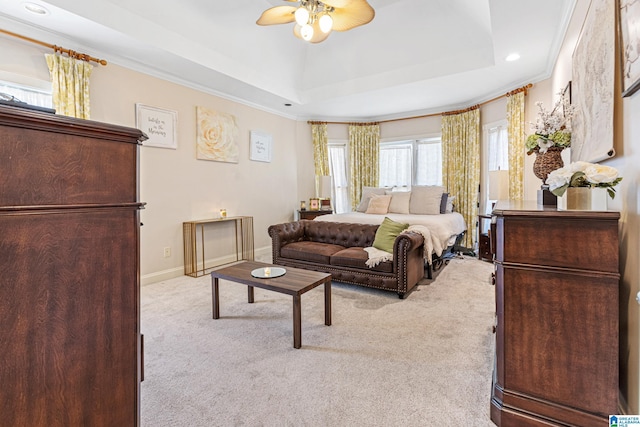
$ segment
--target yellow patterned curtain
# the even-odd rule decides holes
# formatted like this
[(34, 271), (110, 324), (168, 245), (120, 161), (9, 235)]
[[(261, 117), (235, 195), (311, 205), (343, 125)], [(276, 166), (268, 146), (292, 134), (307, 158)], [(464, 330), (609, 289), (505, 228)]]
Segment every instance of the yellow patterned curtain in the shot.
[(312, 139), (314, 150), (314, 156), (315, 176), (329, 176), (328, 151), (328, 142), (327, 123), (313, 123), (311, 127), (312, 133)]
[(80, 60), (63, 56), (57, 53), (53, 54), (45, 54), (47, 64), (49, 69), (52, 82), (53, 98), (53, 103), (57, 114), (86, 119), (90, 119), (89, 80), (93, 66), (87, 62)]
[(525, 99), (526, 91), (521, 91), (518, 93), (507, 96), (508, 141), (509, 181), (509, 199), (514, 200), (523, 200), (524, 174), (525, 132)]
[(479, 107), (472, 110), (458, 114), (451, 114), (443, 115), (442, 124), (443, 170), (443, 183), (448, 192), (456, 198), (456, 211), (462, 214), (467, 225), (467, 232), (462, 245), (471, 248), (476, 240), (478, 215), (478, 195), (480, 180), (480, 116)]
[(379, 144), (380, 136), (379, 123), (362, 125), (358, 124), (353, 124), (349, 125), (349, 144), (350, 166), (350, 177), (351, 181), (349, 186), (350, 198), (353, 210), (355, 210), (359, 203), (363, 186), (377, 186), (379, 173)]

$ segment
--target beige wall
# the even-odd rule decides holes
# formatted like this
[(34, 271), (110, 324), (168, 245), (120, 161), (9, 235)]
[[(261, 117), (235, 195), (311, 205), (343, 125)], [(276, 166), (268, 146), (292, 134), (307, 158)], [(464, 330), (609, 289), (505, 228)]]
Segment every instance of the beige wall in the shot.
[[(177, 111), (177, 150), (141, 146), (140, 157), (140, 199), (148, 204), (141, 214), (143, 225), (141, 232), (141, 272), (144, 283), (183, 275), (182, 221), (213, 218), (220, 208), (227, 208), (229, 216), (246, 215), (254, 217), (255, 247), (258, 256), (270, 253), (270, 241), (267, 231), (268, 225), (293, 219), (294, 210), (299, 202), (299, 193), (306, 194), (313, 185), (313, 172), (302, 186), (303, 191), (298, 189), (298, 174), (305, 178), (304, 170), (313, 170), (308, 131), (299, 134), (298, 122), (146, 75), (110, 63), (107, 67), (95, 67), (91, 79), (91, 116), (94, 120), (135, 127), (135, 103)], [(235, 115), (239, 129), (240, 160), (238, 164), (197, 160), (195, 150), (195, 106), (203, 106)], [(0, 71), (45, 80), (49, 79), (44, 54), (49, 51), (38, 46), (7, 37), (0, 37), (3, 53), (0, 57)], [(271, 163), (249, 161), (249, 138), (251, 130), (261, 130), (273, 135), (273, 159)], [(220, 241), (207, 243), (207, 258), (222, 258), (232, 253), (233, 231), (229, 226), (211, 230), (211, 237)], [(171, 247), (171, 257), (164, 258), (164, 247)]]

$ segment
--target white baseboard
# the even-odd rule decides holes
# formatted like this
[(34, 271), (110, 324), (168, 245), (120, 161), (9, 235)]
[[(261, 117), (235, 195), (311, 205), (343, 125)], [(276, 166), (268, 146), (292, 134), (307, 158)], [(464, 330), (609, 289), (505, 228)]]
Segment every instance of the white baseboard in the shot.
[(144, 286), (149, 284), (171, 279), (184, 275), (184, 266), (181, 266), (174, 268), (143, 275), (141, 275), (141, 285)]
[[(141, 276), (141, 284), (142, 286), (178, 277), (184, 275), (184, 265), (178, 267), (146, 274)], [(261, 248), (254, 250), (254, 259), (261, 262), (270, 263), (272, 258), (271, 246), (266, 246)], [(235, 257), (229, 256), (206, 260), (206, 265), (220, 265), (236, 261)]]

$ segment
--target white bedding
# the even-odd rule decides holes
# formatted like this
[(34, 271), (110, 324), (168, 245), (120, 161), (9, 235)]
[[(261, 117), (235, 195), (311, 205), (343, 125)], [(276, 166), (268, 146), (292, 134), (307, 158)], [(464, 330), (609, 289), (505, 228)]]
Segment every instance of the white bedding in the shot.
[(393, 221), (410, 224), (410, 226), (424, 226), (430, 231), (422, 235), (430, 234), (431, 242), (425, 242), (425, 248), (432, 249), (428, 252), (434, 253), (438, 256), (442, 255), (443, 250), (455, 243), (456, 237), (467, 229), (463, 216), (457, 212), (443, 214), (431, 215), (398, 214), (394, 213), (380, 214), (369, 214), (358, 212), (349, 212), (351, 213), (321, 215), (316, 217), (314, 221), (322, 221), (365, 224), (381, 224), (385, 217), (389, 217)]

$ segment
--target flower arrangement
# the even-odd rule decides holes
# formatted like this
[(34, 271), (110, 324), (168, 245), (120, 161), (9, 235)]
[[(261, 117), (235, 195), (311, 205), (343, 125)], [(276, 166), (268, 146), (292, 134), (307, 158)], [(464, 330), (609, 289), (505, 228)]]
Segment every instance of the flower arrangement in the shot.
[(552, 111), (548, 111), (544, 109), (541, 102), (536, 102), (536, 105), (539, 109), (537, 121), (531, 124), (535, 133), (529, 136), (526, 141), (527, 154), (529, 155), (536, 151), (544, 153), (551, 147), (559, 147), (562, 149), (569, 147), (571, 142), (571, 134), (570, 119), (573, 114), (573, 106), (561, 104), (563, 98), (560, 98), (555, 104)]
[(609, 195), (612, 199), (615, 197), (615, 187), (622, 179), (615, 168), (581, 161), (578, 161), (566, 166), (550, 172), (545, 183), (549, 185), (549, 190), (557, 196), (563, 196), (567, 188), (572, 187), (606, 188)]

